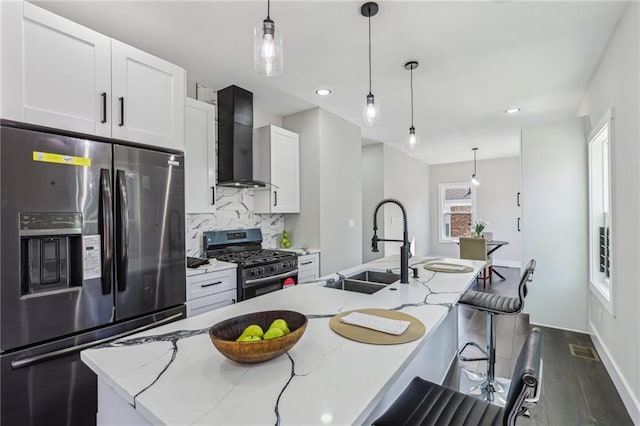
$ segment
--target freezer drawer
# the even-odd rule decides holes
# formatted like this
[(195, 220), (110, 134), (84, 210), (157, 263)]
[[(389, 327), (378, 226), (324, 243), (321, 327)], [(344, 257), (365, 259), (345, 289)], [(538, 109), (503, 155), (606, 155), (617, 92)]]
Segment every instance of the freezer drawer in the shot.
[(95, 425), (97, 408), (97, 387), (96, 376), (80, 359), (80, 351), (102, 342), (106, 342), (124, 334), (136, 332), (162, 324), (184, 318), (185, 314), (185, 306), (181, 307), (96, 330), (73, 337), (60, 340), (27, 349), (0, 355), (0, 425), (10, 425), (51, 426), (49, 425), (88, 426)]

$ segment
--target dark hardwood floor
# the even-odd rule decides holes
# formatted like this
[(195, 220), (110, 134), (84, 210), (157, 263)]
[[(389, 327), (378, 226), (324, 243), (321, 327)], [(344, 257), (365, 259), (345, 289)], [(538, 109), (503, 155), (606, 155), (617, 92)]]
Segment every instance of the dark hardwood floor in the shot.
[[(533, 425), (537, 426), (602, 425), (621, 426), (633, 424), (602, 362), (571, 355), (569, 343), (593, 348), (593, 344), (589, 335), (544, 327), (540, 327), (543, 334), (543, 389), (541, 398), (537, 405), (530, 410), (531, 417), (518, 417), (517, 426)], [(530, 328), (528, 315), (520, 314), (515, 316), (501, 315), (496, 316), (496, 376), (511, 378), (517, 356)], [(484, 346), (486, 342), (486, 314), (467, 307), (459, 306), (459, 345), (472, 340)], [(493, 282), (483, 289), (481, 284), (476, 284), (472, 289), (507, 295), (516, 295), (520, 276), (520, 269), (500, 267), (499, 272), (507, 278), (504, 282), (495, 276)], [(482, 372), (486, 371), (486, 361), (462, 362), (456, 359), (443, 385), (458, 390), (460, 372), (460, 368)], [(529, 292), (535, 291), (535, 278), (529, 285)]]

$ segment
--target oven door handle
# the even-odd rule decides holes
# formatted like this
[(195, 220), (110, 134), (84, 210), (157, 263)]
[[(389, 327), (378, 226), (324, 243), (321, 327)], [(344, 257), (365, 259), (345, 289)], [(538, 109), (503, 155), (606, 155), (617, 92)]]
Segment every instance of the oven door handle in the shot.
[(257, 285), (268, 282), (281, 279), (295, 276), (298, 272), (298, 268), (293, 270), (277, 275), (245, 281), (245, 286), (252, 286)]

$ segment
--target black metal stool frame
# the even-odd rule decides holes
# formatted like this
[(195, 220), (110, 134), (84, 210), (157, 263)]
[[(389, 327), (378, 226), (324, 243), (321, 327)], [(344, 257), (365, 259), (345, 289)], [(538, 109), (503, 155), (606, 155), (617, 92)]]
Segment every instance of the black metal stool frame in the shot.
[[(465, 292), (458, 303), (487, 313), (487, 338), (486, 349), (474, 342), (466, 342), (456, 354), (461, 361), (472, 361), (487, 360), (487, 370), (486, 374), (472, 372), (465, 369), (461, 370), (460, 388), (462, 392), (481, 395), (488, 401), (500, 405), (504, 405), (509, 386), (510, 380), (495, 377), (496, 344), (495, 315), (514, 315), (520, 313), (524, 306), (524, 300), (528, 292), (526, 284), (532, 281), (537, 261), (531, 259), (522, 274), (519, 285), (518, 297), (507, 297), (483, 292), (471, 291)], [(474, 346), (483, 353), (483, 357), (466, 357), (462, 354), (469, 346)]]

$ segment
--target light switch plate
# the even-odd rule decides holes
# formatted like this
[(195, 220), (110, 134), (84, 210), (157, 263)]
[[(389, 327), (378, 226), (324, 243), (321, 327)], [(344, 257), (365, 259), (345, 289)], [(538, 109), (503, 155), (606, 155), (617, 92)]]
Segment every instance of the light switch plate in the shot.
[(355, 220), (353, 219), (349, 219), (348, 222), (348, 229), (355, 229)]

